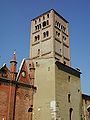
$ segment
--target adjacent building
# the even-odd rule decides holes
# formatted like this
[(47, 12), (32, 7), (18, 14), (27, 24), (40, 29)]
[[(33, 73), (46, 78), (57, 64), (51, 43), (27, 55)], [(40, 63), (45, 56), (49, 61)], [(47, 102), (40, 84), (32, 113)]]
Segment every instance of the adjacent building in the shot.
[(82, 94), (82, 120), (90, 120), (90, 95)]
[(21, 64), (20, 68), (18, 72), (16, 72), (16, 63), (17, 65), (16, 58), (16, 54), (14, 53), (12, 60), (10, 62), (10, 71), (7, 67), (5, 63), (0, 69), (0, 120), (31, 120), (32, 116), (33, 102), (33, 94), (35, 93), (36, 89), (36, 87), (34, 87), (34, 74), (35, 70), (33, 62), (29, 59), (23, 59), (22, 63)]

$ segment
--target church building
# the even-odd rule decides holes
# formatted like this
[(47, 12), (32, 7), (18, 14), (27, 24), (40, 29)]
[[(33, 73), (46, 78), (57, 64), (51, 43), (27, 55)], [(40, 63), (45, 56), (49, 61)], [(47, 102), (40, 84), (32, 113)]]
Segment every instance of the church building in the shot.
[(29, 59), (23, 59), (23, 60), (19, 69), (18, 74), (16, 71), (16, 63), (17, 65), (16, 58), (16, 54), (14, 53), (12, 60), (10, 62), (10, 69), (7, 68), (6, 64), (3, 65), (0, 69), (0, 120), (31, 120), (32, 116), (33, 102), (33, 96), (36, 91), (36, 87), (34, 85), (34, 76), (35, 70), (33, 62)]

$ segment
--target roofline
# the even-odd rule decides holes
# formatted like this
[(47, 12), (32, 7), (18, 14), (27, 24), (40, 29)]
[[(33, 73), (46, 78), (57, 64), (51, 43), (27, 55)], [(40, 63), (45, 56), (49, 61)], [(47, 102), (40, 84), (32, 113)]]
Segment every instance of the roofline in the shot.
[(23, 65), (25, 61), (26, 60), (30, 60), (30, 58), (23, 58), (23, 59), (20, 65), (18, 72), (16, 79), (17, 82), (19, 77), (19, 76)]
[(4, 68), (6, 65), (6, 63), (4, 63), (3, 66), (0, 67), (0, 69)]
[(34, 87), (34, 85), (27, 84), (23, 83), (13, 80), (2, 78), (0, 78), (0, 83), (6, 83), (10, 85), (15, 85), (15, 87), (21, 86), (22, 87), (32, 88), (35, 89), (37, 87)]
[(26, 60), (25, 57), (22, 61), (20, 66), (19, 69), (16, 79), (17, 82), (20, 74), (20, 72), (21, 70), (25, 60)]
[(82, 94), (82, 98), (85, 99), (90, 100), (90, 95), (84, 94)]
[(60, 70), (64, 70), (63, 71), (73, 75), (79, 77), (80, 79), (80, 76), (81, 72), (76, 70), (76, 69), (73, 68), (62, 63), (58, 61), (55, 62), (55, 63)]
[(69, 23), (65, 18), (58, 13), (53, 9), (51, 9), (47, 11), (36, 17), (31, 20), (32, 21), (38, 18), (39, 17), (44, 16), (42, 15), (46, 14), (52, 10), (53, 12), (54, 10), (54, 14), (55, 13), (62, 19), (67, 23)]

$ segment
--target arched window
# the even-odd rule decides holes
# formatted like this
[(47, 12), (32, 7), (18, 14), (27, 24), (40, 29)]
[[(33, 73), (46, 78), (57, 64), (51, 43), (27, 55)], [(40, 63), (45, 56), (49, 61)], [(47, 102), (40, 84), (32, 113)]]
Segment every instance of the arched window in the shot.
[(39, 23), (41, 21), (40, 17), (39, 19)]
[(39, 24), (39, 28), (41, 29), (41, 24)]
[(46, 25), (46, 21), (45, 21), (42, 23), (43, 27), (47, 26)]
[(49, 20), (47, 20), (47, 25), (49, 25)]
[(39, 25), (37, 25), (37, 29), (39, 30)]
[(35, 40), (33, 41), (37, 41), (37, 36), (35, 36)]
[(66, 61), (64, 61), (64, 65), (66, 65)]
[(37, 36), (38, 40), (40, 39), (40, 35)]
[(49, 31), (46, 31), (46, 35), (48, 38), (49, 34)]
[(37, 26), (35, 26), (35, 30), (37, 30)]
[(33, 110), (33, 108), (31, 106), (28, 110), (28, 112), (32, 112)]
[(61, 26), (59, 22), (59, 24), (59, 29)]
[(46, 37), (46, 33), (44, 31), (43, 36), (44, 39)]
[(35, 24), (37, 24), (37, 20), (35, 20)]
[(49, 31), (47, 31), (43, 33), (43, 38), (50, 36), (49, 35)]
[(49, 14), (47, 14), (47, 18), (49, 18)]

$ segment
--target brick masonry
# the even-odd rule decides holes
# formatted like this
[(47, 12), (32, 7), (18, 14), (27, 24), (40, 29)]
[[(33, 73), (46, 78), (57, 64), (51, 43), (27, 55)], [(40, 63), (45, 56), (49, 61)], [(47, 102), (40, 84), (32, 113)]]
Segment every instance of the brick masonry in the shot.
[(18, 73), (16, 73), (16, 62), (15, 53), (14, 56), (11, 62), (10, 71), (5, 64), (0, 70), (0, 120), (31, 120), (32, 118), (33, 102), (33, 95), (36, 89), (36, 87), (34, 87), (34, 72), (35, 70), (33, 62), (29, 59), (27, 60), (23, 60), (21, 64), (20, 69)]

